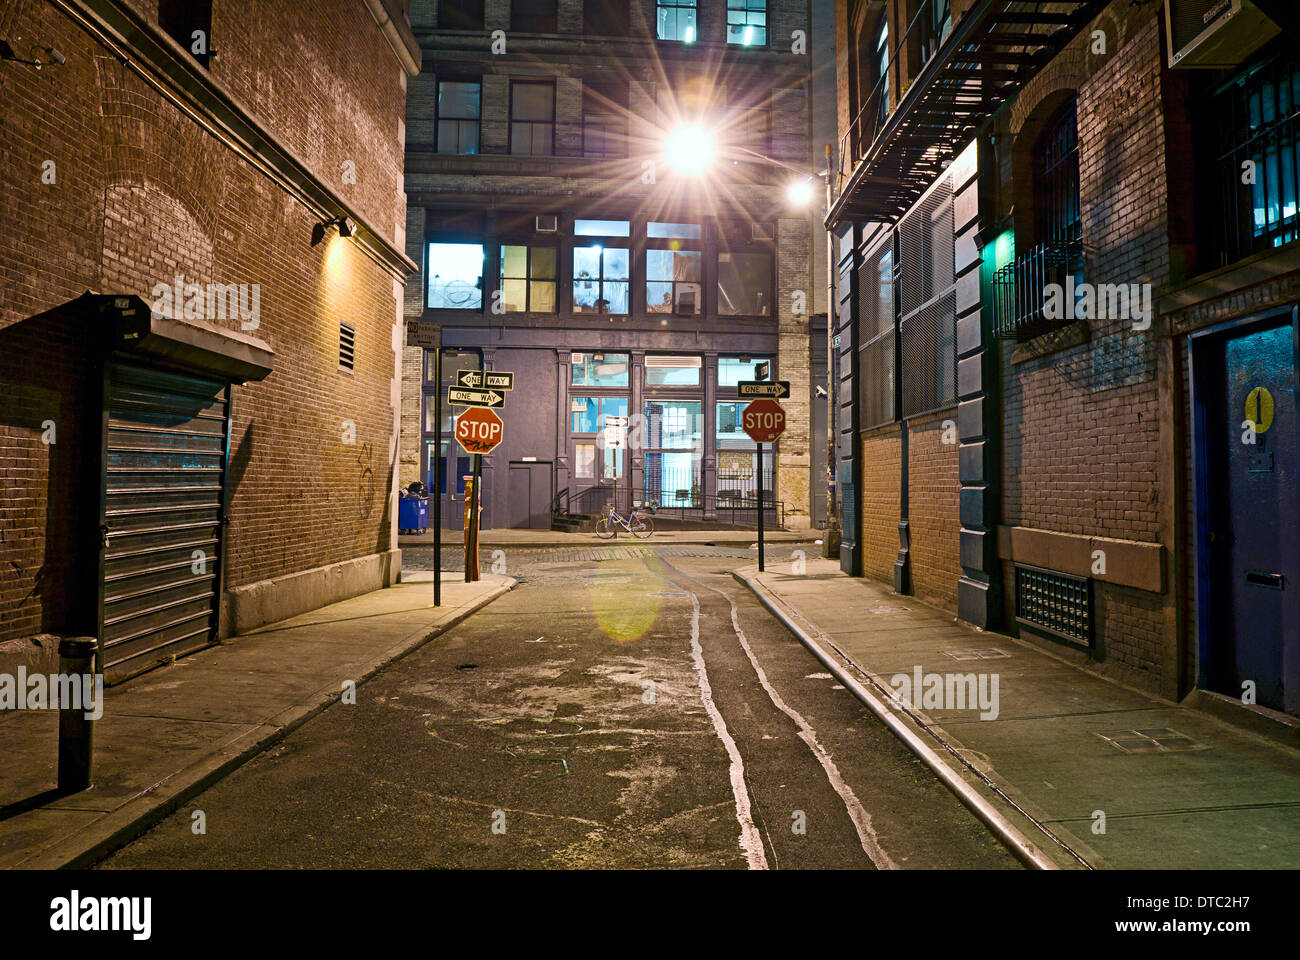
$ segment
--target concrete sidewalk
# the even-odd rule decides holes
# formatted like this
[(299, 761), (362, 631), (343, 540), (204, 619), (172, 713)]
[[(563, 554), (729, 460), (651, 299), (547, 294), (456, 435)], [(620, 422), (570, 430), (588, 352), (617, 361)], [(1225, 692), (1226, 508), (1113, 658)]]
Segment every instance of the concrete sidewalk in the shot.
[[(533, 529), (505, 529), (483, 530), (480, 535), (480, 547), (496, 547), (597, 546), (610, 543), (635, 543), (653, 546), (657, 544), (690, 545), (732, 545), (749, 546), (757, 543), (757, 531), (750, 529), (725, 528), (712, 530), (656, 530), (651, 537), (641, 541), (620, 530), (617, 539), (601, 540), (592, 532), (572, 533)], [(817, 529), (765, 531), (765, 543), (813, 542), (822, 538), (825, 532)], [(431, 531), (421, 534), (400, 536), (398, 546), (433, 546), (434, 536)], [(443, 530), (443, 546), (462, 543), (463, 532), (456, 530)]]
[(809, 559), (802, 576), (772, 564), (764, 575), (751, 566), (735, 573), (774, 611), (785, 616), (805, 644), (821, 648), (882, 704), (888, 704), (896, 689), (890, 680), (898, 674), (969, 674), (998, 676), (997, 717), (981, 719), (979, 710), (920, 704), (906, 713), (886, 707), (1051, 860), (1066, 868), (1083, 866), (1067, 847), (1095, 868), (1295, 868), (1300, 865), (1300, 750), (1193, 708), (1175, 704), (1104, 679), (1030, 643), (967, 626), (950, 615), (874, 581), (845, 576), (834, 561)]
[(479, 582), (466, 585), (457, 574), (444, 574), (441, 607), (433, 608), (432, 573), (408, 574), (398, 586), (356, 597), (253, 631), (106, 690), (103, 717), (96, 723), (93, 786), (72, 796), (55, 796), (58, 714), (54, 711), (19, 711), (0, 716), (0, 867), (42, 869), (86, 866), (144, 830), (338, 700), (345, 680), (359, 683), (506, 592), (516, 583), (510, 578), (485, 574)]

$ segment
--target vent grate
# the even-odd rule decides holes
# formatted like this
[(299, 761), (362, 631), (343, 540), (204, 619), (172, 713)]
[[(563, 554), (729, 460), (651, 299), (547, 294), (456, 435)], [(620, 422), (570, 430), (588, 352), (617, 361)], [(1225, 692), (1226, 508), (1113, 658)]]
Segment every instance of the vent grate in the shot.
[(355, 329), (352, 325), (341, 322), (339, 337), (339, 368), (351, 371), (355, 369)]
[(1016, 615), (1019, 622), (1048, 632), (1069, 641), (1087, 646), (1092, 645), (1092, 593), (1090, 580), (1028, 566), (1016, 565)]

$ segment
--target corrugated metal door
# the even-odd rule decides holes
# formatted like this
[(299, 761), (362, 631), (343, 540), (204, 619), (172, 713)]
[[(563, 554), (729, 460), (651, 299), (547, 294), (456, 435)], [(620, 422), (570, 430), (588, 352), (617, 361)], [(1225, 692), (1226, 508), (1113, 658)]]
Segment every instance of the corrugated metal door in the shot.
[(101, 661), (107, 682), (122, 680), (167, 660), (215, 642), (218, 623), (224, 486), (228, 454), (229, 386), (223, 382), (111, 361), (106, 365), (101, 490), (101, 543), (99, 626)]

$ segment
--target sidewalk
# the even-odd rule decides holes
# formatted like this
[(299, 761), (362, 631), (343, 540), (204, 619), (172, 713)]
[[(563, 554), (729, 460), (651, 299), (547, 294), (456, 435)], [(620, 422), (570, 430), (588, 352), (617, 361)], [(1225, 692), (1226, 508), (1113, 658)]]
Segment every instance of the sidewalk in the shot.
[(444, 574), (441, 607), (433, 608), (432, 574), (408, 573), (402, 583), (266, 626), (107, 690), (102, 718), (96, 723), (93, 784), (88, 791), (61, 798), (51, 795), (56, 783), (58, 713), (54, 711), (23, 711), (0, 716), (0, 868), (45, 869), (86, 866), (155, 823), (339, 699), (344, 680), (360, 682), (508, 591), (516, 581), (487, 574), (477, 583), (465, 584), (457, 574)]
[[(668, 544), (679, 545), (729, 545), (748, 546), (757, 544), (757, 531), (752, 529), (725, 528), (712, 530), (656, 530), (649, 539), (639, 540), (620, 530), (616, 540), (601, 540), (590, 532), (570, 533), (536, 529), (484, 529), (480, 535), (480, 547), (514, 546), (520, 547), (575, 546), (597, 546), (610, 543)], [(815, 529), (764, 531), (765, 543), (813, 542), (822, 538), (824, 531)], [(434, 536), (431, 530), (424, 534), (399, 536), (399, 547), (433, 546)], [(443, 530), (443, 547), (462, 543), (463, 534), (460, 530)]]
[[(808, 559), (804, 576), (772, 565), (765, 574), (750, 566), (735, 573), (767, 606), (790, 621), (804, 644), (819, 648), (886, 706), (896, 688), (889, 681), (898, 674), (996, 674), (999, 680), (997, 717), (980, 720), (979, 709), (912, 709), (931, 732), (905, 714), (885, 706), (1045, 855), (1065, 869), (1082, 865), (1029, 819), (1037, 820), (1094, 867), (1127, 869), (1252, 868), (1296, 869), (1300, 864), (1300, 751), (1199, 711), (1129, 689), (1074, 666), (1029, 643), (962, 624), (952, 616), (871, 580), (847, 577), (834, 561)], [(1002, 798), (957, 758), (962, 757), (1000, 788)]]

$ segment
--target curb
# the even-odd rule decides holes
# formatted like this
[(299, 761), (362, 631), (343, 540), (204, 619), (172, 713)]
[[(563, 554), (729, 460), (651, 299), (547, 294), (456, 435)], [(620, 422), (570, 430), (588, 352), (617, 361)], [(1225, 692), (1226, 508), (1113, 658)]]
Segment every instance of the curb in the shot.
[[(310, 696), (307, 700), (267, 719), (284, 719), (279, 725), (263, 733), (260, 728), (249, 733), (252, 742), (229, 741), (196, 762), (159, 782), (147, 793), (133, 799), (71, 836), (8, 869), (18, 870), (86, 869), (156, 825), (184, 804), (282, 740), (339, 700), (337, 689), (325, 688)], [(366, 663), (353, 679), (358, 685), (452, 628), (515, 587), (519, 581), (513, 579), (469, 603), (446, 622), (417, 631)]]
[(1013, 824), (968, 782), (959, 770), (948, 763), (919, 737), (917, 733), (875, 696), (848, 674), (839, 660), (826, 651), (778, 605), (781, 601), (764, 586), (737, 570), (732, 572), (733, 578), (749, 589), (766, 609), (784, 625), (835, 677), (849, 691), (940, 779), (942, 783), (973, 813), (1022, 864), (1035, 870), (1059, 870), (1063, 867), (1050, 857)]

